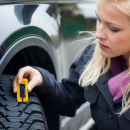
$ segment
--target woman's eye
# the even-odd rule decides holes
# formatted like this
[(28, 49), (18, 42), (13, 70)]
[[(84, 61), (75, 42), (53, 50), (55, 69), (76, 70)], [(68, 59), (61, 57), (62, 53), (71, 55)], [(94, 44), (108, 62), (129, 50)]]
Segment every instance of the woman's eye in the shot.
[(118, 29), (111, 29), (111, 28), (109, 29), (113, 32), (118, 32), (120, 30)]

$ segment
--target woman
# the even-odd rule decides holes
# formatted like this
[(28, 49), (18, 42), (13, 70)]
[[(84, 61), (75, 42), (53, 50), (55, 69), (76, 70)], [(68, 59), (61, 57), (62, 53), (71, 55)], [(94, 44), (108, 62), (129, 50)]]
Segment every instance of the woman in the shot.
[[(130, 86), (129, 75), (129, 68), (130, 64), (129, 60), (130, 54), (130, 0), (97, 0), (97, 7), (95, 11), (97, 15), (97, 24), (95, 38), (96, 36), (96, 41), (87, 46), (81, 56), (71, 65), (70, 72), (70, 77), (67, 79), (63, 79), (61, 83), (57, 82), (52, 74), (45, 70), (41, 68), (37, 67), (32, 67), (34, 68), (28, 66), (20, 69), (14, 81), (13, 88), (15, 93), (17, 92), (16, 85), (15, 86), (17, 79), (20, 84), (22, 79), (29, 76), (29, 84), (28, 91), (30, 92), (34, 87), (40, 98), (44, 108), (59, 115), (74, 116), (76, 111), (85, 101), (89, 101), (91, 110), (92, 117), (95, 121), (99, 130), (130, 130), (130, 108), (129, 90)], [(96, 46), (92, 46), (93, 43)]]

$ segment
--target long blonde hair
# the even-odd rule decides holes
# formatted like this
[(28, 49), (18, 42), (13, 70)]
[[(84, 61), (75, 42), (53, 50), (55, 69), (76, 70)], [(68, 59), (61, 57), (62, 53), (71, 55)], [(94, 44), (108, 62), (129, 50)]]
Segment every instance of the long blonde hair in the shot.
[[(91, 43), (92, 44), (96, 44), (95, 47), (94, 51), (93, 56), (87, 64), (88, 65), (85, 65), (84, 69), (79, 79), (79, 84), (81, 87), (85, 87), (89, 85), (94, 85), (98, 80), (100, 76), (104, 74), (110, 69), (111, 65), (111, 60), (107, 58), (104, 58), (100, 53), (99, 43), (98, 45), (96, 39), (95, 42)], [(121, 115), (122, 114), (127, 111), (130, 107), (130, 98), (128, 94), (130, 93), (130, 83), (126, 86), (125, 91), (123, 91), (122, 86), (122, 81), (126, 78), (127, 78), (128, 75), (130, 75), (130, 68), (128, 72), (125, 76), (124, 76), (120, 82), (121, 86), (122, 94), (123, 92), (122, 105), (122, 109), (120, 113), (117, 113)], [(111, 4), (118, 8), (120, 10), (125, 14), (128, 16), (130, 16), (130, 1), (128, 0), (99, 0), (102, 2), (111, 2)], [(129, 61), (129, 67), (130, 65), (130, 59)]]

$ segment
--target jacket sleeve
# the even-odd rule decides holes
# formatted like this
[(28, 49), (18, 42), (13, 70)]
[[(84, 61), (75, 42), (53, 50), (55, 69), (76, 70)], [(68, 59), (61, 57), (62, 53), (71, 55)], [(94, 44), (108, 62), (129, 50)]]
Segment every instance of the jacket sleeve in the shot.
[(46, 70), (42, 68), (32, 66), (36, 69), (39, 70), (42, 75), (44, 80), (42, 84), (41, 85), (34, 88), (38, 95), (42, 104), (43, 108), (56, 114), (60, 115), (73, 117), (76, 113), (76, 111), (86, 100), (84, 97), (84, 89), (79, 86), (78, 83), (79, 78), (79, 74), (76, 70), (77, 66), (80, 65), (86, 52), (88, 51), (88, 47), (87, 47), (80, 57), (71, 65), (70, 70), (70, 75), (68, 79), (62, 79), (62, 82), (57, 82), (54, 76)]

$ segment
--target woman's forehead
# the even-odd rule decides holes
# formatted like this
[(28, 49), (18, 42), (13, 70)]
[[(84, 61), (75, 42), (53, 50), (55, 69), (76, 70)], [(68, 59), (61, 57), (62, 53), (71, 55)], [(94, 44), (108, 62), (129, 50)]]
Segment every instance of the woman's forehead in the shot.
[(111, 5), (113, 5), (123, 12), (125, 14), (129, 16), (130, 16), (130, 0), (97, 0), (97, 3), (100, 3), (98, 2), (103, 3), (111, 3)]
[(96, 12), (99, 18), (104, 19), (102, 20), (110, 21), (116, 24), (119, 23), (117, 24), (122, 24), (127, 21), (128, 22), (130, 22), (128, 19), (129, 16), (128, 16), (125, 14), (110, 2), (100, 2), (105, 0), (98, 0), (97, 3)]

